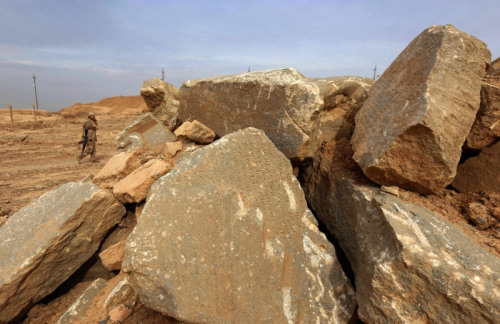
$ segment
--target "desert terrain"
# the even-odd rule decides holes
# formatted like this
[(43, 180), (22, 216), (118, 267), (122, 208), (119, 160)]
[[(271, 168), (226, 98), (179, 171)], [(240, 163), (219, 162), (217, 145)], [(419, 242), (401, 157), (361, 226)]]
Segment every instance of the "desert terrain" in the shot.
[[(0, 213), (2, 217), (0, 224), (8, 217), (35, 198), (68, 182), (81, 179), (90, 174), (94, 174), (102, 168), (110, 157), (116, 154), (116, 145), (115, 138), (118, 133), (145, 111), (147, 107), (140, 96), (107, 98), (91, 104), (77, 104), (55, 113), (40, 110), (36, 111), (36, 125), (34, 119), (32, 109), (13, 109), (13, 115), (14, 123), (11, 122), (9, 109), (0, 109)], [(77, 160), (82, 148), (78, 143), (81, 139), (82, 125), (87, 118), (87, 112), (95, 112), (99, 124), (97, 148), (98, 163), (89, 163), (89, 157), (84, 158), (80, 165)]]

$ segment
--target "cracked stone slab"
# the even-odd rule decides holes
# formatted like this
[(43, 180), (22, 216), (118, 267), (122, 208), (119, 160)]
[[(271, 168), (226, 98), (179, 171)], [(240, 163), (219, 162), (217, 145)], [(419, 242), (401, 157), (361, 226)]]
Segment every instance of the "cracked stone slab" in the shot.
[(328, 228), (337, 238), (353, 269), (355, 277), (360, 319), (367, 323), (494, 323), (500, 316), (500, 259), (484, 249), (457, 227), (439, 215), (419, 205), (409, 203), (391, 194), (376, 188), (356, 185), (349, 179), (336, 180), (316, 174), (309, 174), (305, 190), (312, 207)]
[(125, 207), (110, 194), (87, 182), (66, 183), (55, 190), (46, 193), (11, 216), (0, 229), (0, 322), (8, 322), (20, 315), (30, 306), (51, 293), (68, 278), (86, 261), (95, 253), (104, 237), (113, 226), (117, 224), (125, 213)]
[(127, 273), (129, 281), (145, 305), (182, 321), (197, 323), (345, 323), (352, 317), (355, 307), (354, 293), (337, 260), (334, 247), (318, 229), (318, 225), (307, 204), (289, 161), (260, 130), (248, 128), (225, 136), (211, 144), (183, 156), (172, 171), (158, 180), (151, 188), (144, 209), (136, 227), (127, 240), (122, 271)]
[(262, 129), (275, 145), (281, 151), (289, 158), (303, 159), (307, 153), (303, 151), (312, 131), (311, 121), (323, 106), (323, 100), (317, 85), (311, 82), (296, 70), (292, 68), (254, 72), (186, 81), (179, 90), (180, 98), (180, 114), (182, 120), (197, 120), (211, 129), (220, 137), (240, 129), (251, 127)]

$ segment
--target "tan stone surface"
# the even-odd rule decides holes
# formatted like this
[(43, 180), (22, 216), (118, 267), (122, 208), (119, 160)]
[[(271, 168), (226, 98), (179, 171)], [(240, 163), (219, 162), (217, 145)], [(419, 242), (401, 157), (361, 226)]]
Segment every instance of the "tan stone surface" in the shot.
[(488, 70), (488, 74), (491, 75), (496, 76), (500, 76), (500, 57), (491, 62), (491, 64)]
[(471, 127), (479, 107), (481, 82), (487, 64), (490, 60), (490, 53), (483, 42), (449, 25), (443, 26), (436, 25), (427, 29), (414, 39), (383, 74), (370, 90), (369, 97), (356, 116), (356, 126), (352, 139), (355, 159), (369, 178), (381, 185), (394, 185), (427, 194), (439, 191), (452, 182), (461, 154), (461, 148)]
[(324, 99), (324, 106), (313, 123), (313, 131), (310, 137), (310, 143), (308, 144), (309, 156), (314, 157), (324, 144), (342, 138), (350, 139), (354, 130), (354, 117), (368, 96), (368, 91), (374, 83), (372, 79), (354, 76), (346, 76), (344, 77), (336, 77), (308, 79), (319, 87), (321, 95)]
[(124, 253), (125, 241), (121, 241), (109, 247), (105, 250), (100, 253), (99, 256), (105, 268), (111, 271), (116, 270), (121, 270), (122, 262), (124, 257)]
[(165, 149), (164, 151), (169, 155), (173, 157), (180, 151), (183, 149), (183, 145), (181, 141), (177, 141), (175, 142), (167, 142), (165, 145)]
[(138, 162), (137, 160), (138, 150), (129, 150), (117, 154), (110, 158), (106, 164), (96, 175), (93, 180), (97, 181), (110, 179), (118, 177), (123, 176), (132, 172), (137, 166)]
[(316, 175), (308, 179), (305, 189), (311, 205), (328, 228), (335, 236), (350, 262), (355, 275), (359, 318), (366, 323), (494, 323), (500, 315), (499, 293), (500, 285), (500, 259), (484, 249), (457, 227), (440, 216), (418, 204), (411, 204), (393, 195), (373, 187), (359, 186), (348, 180), (331, 180), (332, 176), (320, 177)]
[(172, 172), (161, 178), (154, 184), (137, 225), (127, 241), (123, 269), (144, 305), (186, 322), (205, 323), (344, 323), (351, 318), (355, 306), (354, 293), (337, 260), (334, 247), (318, 229), (316, 220), (309, 210), (299, 183), (293, 175), (289, 160), (277, 149), (261, 130), (249, 128), (226, 136), (210, 145), (183, 156)]
[(248, 127), (255, 127), (263, 130), (275, 145), (281, 151), (289, 158), (303, 159), (307, 151), (301, 153), (312, 131), (311, 121), (323, 106), (323, 101), (320, 95), (318, 87), (293, 68), (252, 72), (241, 74), (186, 81), (179, 90), (181, 103), (180, 108), (181, 120), (196, 119), (214, 131), (218, 137)]
[(483, 82), (481, 90), (481, 104), (475, 120), (466, 140), (465, 145), (467, 148), (472, 149), (479, 150), (496, 142), (496, 140), (500, 138), (500, 81), (496, 80), (497, 81), (485, 79)]
[(173, 142), (177, 140), (176, 136), (167, 128), (160, 121), (150, 113), (146, 113), (137, 119), (116, 136), (117, 148), (120, 152), (132, 149), (140, 148), (146, 145), (150, 148), (154, 149), (162, 145), (167, 142)]
[(121, 218), (125, 213), (125, 208), (114, 199), (112, 195), (101, 190), (95, 185), (88, 183), (69, 183), (43, 195), (11, 216), (0, 229), (0, 321), (8, 322), (24, 311), (29, 306), (51, 293), (96, 252), (105, 235)]
[(215, 135), (214, 131), (209, 128), (196, 120), (192, 121), (194, 122), (187, 121), (182, 124), (174, 133), (178, 138), (183, 139), (187, 139), (199, 144), (207, 144), (211, 143), (215, 139)]
[(154, 78), (144, 82), (140, 91), (141, 95), (146, 103), (149, 109), (155, 117), (162, 121), (165, 126), (171, 131), (174, 131), (181, 123), (179, 116), (179, 91), (175, 86), (158, 78)]
[(138, 203), (146, 199), (150, 187), (157, 179), (169, 171), (167, 163), (156, 159), (152, 159), (118, 182), (113, 189), (113, 193), (118, 200), (123, 203)]
[(462, 192), (468, 192), (489, 191), (500, 192), (500, 141), (493, 145), (494, 146), (484, 148), (478, 156), (470, 158), (458, 167), (457, 174), (452, 184), (451, 185), (459, 191)]

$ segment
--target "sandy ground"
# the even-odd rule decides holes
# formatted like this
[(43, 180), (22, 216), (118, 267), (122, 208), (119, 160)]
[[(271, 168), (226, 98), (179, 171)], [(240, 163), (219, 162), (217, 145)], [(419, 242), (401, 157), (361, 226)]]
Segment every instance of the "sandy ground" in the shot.
[[(33, 118), (32, 110), (14, 110), (14, 124), (10, 120), (10, 114), (8, 109), (0, 109), (0, 215), (4, 217), (10, 216), (32, 200), (51, 190), (55, 189), (65, 183), (79, 180), (90, 174), (96, 174), (105, 164), (110, 157), (117, 153), (115, 139), (116, 135), (139, 116), (143, 109), (129, 109), (126, 114), (100, 114), (97, 108), (97, 118), (99, 125), (97, 147), (97, 157), (100, 162), (96, 163), (89, 163), (89, 157), (83, 158), (81, 165), (76, 161), (81, 150), (80, 141), (83, 123), (86, 119), (86, 113), (76, 113), (64, 114), (39, 111), (36, 125)], [(4, 222), (0, 217), (0, 224)]]

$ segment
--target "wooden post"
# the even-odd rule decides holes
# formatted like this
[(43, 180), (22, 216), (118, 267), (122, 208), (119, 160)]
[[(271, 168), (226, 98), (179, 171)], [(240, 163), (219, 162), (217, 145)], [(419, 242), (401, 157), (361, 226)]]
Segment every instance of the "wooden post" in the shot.
[(9, 108), (10, 112), (11, 123), (13, 124), (14, 123), (13, 118), (13, 111), (12, 107), (10, 103), (8, 103)]
[(36, 81), (36, 77), (33, 73), (33, 84), (35, 91), (35, 93), (36, 105), (38, 111), (38, 101), (37, 94)]
[(36, 119), (36, 113), (35, 106), (32, 102), (31, 106), (32, 104), (33, 114), (35, 126), (36, 127), (37, 120)]

